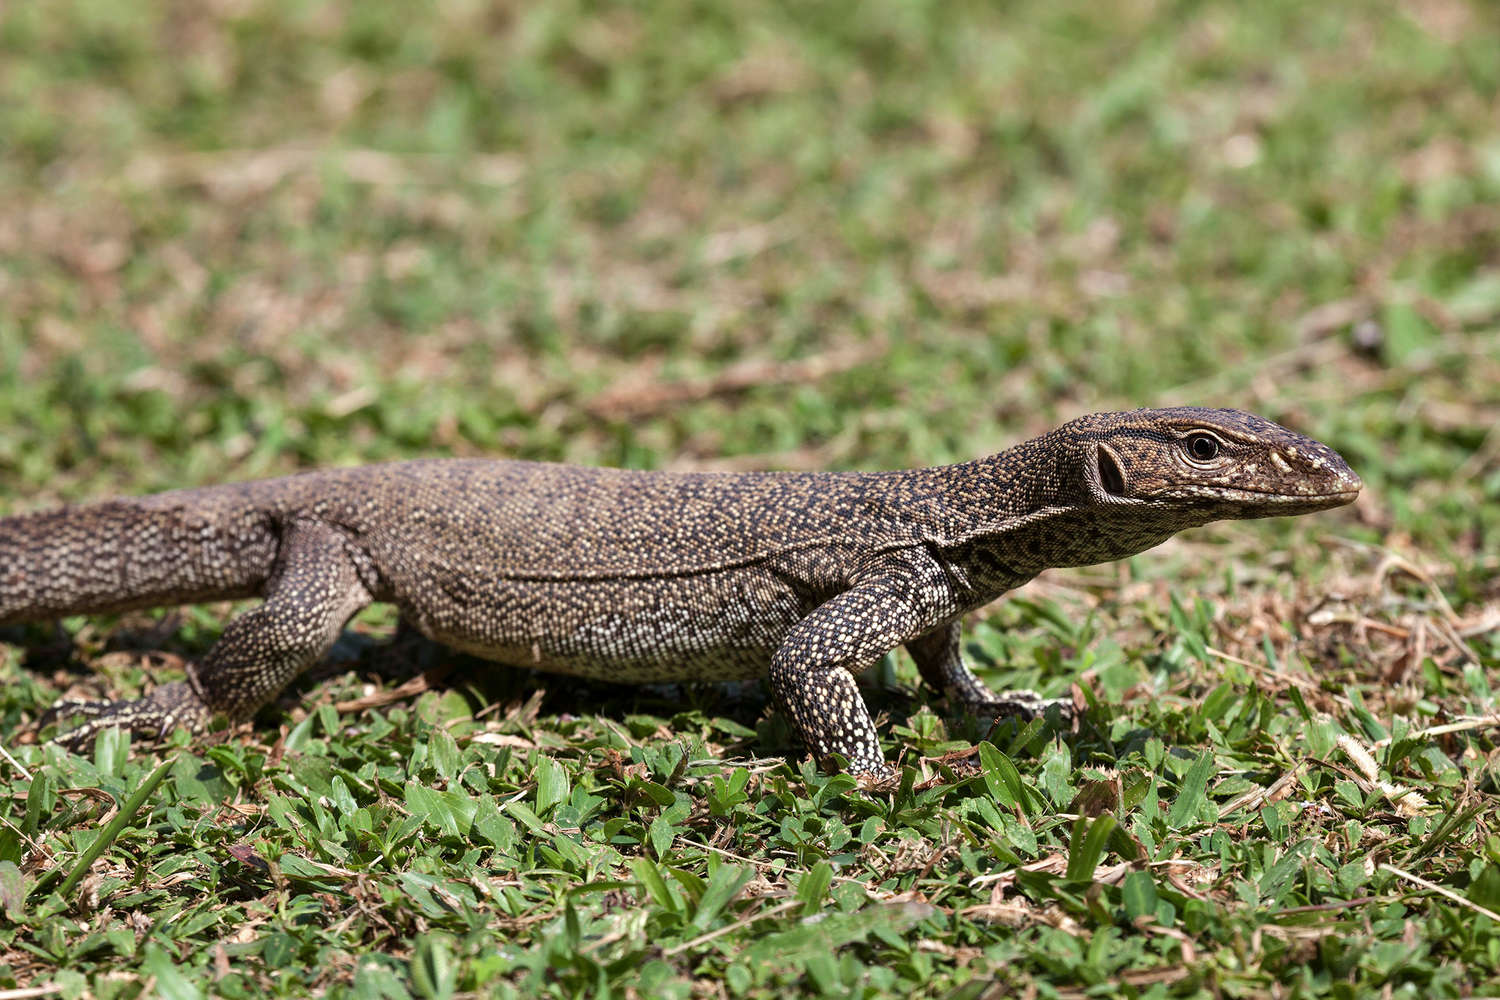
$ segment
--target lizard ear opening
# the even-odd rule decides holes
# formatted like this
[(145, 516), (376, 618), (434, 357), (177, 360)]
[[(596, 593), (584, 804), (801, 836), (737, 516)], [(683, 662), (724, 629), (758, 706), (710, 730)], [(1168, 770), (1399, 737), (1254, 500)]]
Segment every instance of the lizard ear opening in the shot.
[(1095, 447), (1095, 455), (1099, 483), (1102, 489), (1110, 495), (1123, 498), (1126, 494), (1125, 477), (1117, 457), (1107, 446), (1100, 444)]

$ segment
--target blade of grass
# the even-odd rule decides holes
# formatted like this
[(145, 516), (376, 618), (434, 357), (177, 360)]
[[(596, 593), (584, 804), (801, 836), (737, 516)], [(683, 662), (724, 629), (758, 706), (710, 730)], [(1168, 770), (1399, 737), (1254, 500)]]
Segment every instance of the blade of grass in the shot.
[(1107, 813), (1100, 816), (1091, 824), (1081, 818), (1074, 823), (1065, 877), (1071, 881), (1090, 881), (1117, 825), (1115, 818)]
[(1460, 811), (1456, 802), (1421, 843), (1403, 859), (1403, 864), (1410, 864), (1438, 850), (1460, 827), (1491, 806), (1488, 801), (1482, 801)]
[[(77, 885), (92, 864), (114, 841), (139, 812), (177, 760), (176, 754), (160, 763), (137, 789), (129, 796), (116, 815), (93, 842), (81, 855), (57, 891), (64, 897)], [(59, 869), (55, 869), (40, 878), (33, 892), (42, 891), (56, 875)]]
[(1195, 822), (1201, 807), (1206, 799), (1207, 783), (1213, 772), (1214, 766), (1214, 758), (1211, 751), (1204, 751), (1194, 763), (1183, 780), (1177, 797), (1170, 808), (1167, 823), (1173, 829), (1178, 829)]

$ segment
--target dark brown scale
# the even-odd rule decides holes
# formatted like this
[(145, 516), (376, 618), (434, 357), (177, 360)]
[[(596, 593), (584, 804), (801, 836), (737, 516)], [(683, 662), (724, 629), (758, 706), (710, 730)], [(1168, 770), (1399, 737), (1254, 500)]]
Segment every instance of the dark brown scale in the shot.
[(370, 601), (393, 602), (420, 631), (454, 647), (501, 662), (618, 682), (725, 680), (766, 675), (800, 736), (822, 762), (841, 754), (854, 774), (879, 778), (890, 774), (852, 675), (906, 643), (927, 681), (975, 711), (1035, 713), (1047, 705), (1026, 691), (997, 696), (970, 674), (959, 653), (958, 618), (1050, 567), (1088, 564), (1125, 557), (1208, 520), (1308, 512), (1351, 502), (1361, 483), (1332, 450), (1275, 424), (1237, 411), (1184, 408), (1090, 415), (992, 457), (952, 466), (883, 473), (677, 474), (482, 460), (431, 460), (316, 472), (277, 480), (175, 492), (0, 519), (0, 624), (73, 614), (261, 595), (266, 603), (234, 620), (184, 684), (163, 685), (144, 700), (81, 705), (93, 719), (66, 737), (75, 747), (110, 724), (157, 732), (178, 724), (200, 732), (215, 714), (245, 719), (327, 651), (350, 616)]

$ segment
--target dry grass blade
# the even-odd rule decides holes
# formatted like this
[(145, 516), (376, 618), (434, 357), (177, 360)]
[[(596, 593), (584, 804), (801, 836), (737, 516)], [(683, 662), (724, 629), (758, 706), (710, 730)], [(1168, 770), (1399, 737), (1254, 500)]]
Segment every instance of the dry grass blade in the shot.
[(378, 691), (373, 694), (356, 699), (336, 702), (334, 707), (341, 714), (351, 714), (412, 698), (436, 687), (438, 683), (452, 671), (453, 667), (449, 664), (431, 668), (394, 688)]
[[(1492, 728), (1500, 728), (1500, 712), (1488, 715), (1470, 718), (1435, 726), (1429, 727), (1406, 734), (1405, 739), (1414, 740), (1428, 739), (1439, 736)], [(1378, 748), (1389, 745), (1393, 740), (1388, 737), (1377, 741), (1372, 745)]]
[(1241, 809), (1253, 810), (1268, 802), (1275, 801), (1282, 797), (1304, 771), (1306, 767), (1305, 763), (1300, 763), (1267, 786), (1251, 790), (1225, 804), (1220, 811), (1220, 819), (1226, 819)]
[(1435, 883), (1387, 863), (1381, 863), (1380, 868), (1402, 879), (1427, 890), (1434, 892), (1455, 903), (1487, 917), (1500, 925), (1500, 914), (1478, 904), (1441, 885)]

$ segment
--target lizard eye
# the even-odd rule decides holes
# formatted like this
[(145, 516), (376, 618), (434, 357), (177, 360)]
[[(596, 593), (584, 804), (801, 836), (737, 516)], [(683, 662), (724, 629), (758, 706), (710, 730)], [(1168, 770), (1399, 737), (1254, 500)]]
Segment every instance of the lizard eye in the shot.
[(1212, 436), (1207, 434), (1195, 434), (1186, 439), (1186, 450), (1193, 459), (1200, 462), (1207, 462), (1216, 459), (1220, 452), (1220, 442)]

